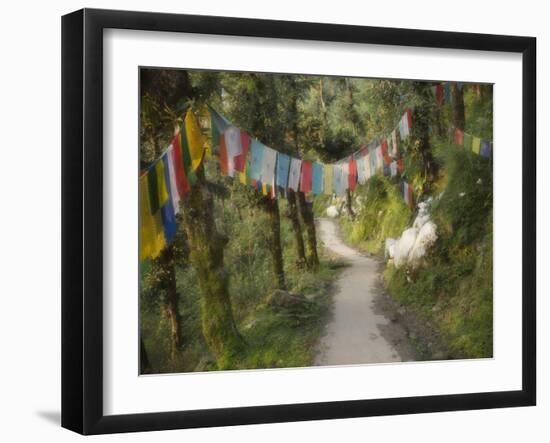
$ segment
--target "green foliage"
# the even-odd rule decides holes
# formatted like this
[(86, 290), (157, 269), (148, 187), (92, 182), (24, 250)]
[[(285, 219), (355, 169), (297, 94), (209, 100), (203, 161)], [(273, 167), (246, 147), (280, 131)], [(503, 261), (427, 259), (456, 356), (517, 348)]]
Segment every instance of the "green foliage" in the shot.
[(366, 251), (377, 254), (382, 254), (384, 250), (384, 243), (386, 238), (399, 236), (410, 222), (411, 218), (411, 211), (404, 201), (399, 191), (399, 186), (396, 181), (385, 177), (375, 176), (365, 185), (358, 187), (354, 197), (354, 206), (358, 212), (355, 221), (345, 217), (341, 218), (341, 226), (344, 237), (351, 243)]

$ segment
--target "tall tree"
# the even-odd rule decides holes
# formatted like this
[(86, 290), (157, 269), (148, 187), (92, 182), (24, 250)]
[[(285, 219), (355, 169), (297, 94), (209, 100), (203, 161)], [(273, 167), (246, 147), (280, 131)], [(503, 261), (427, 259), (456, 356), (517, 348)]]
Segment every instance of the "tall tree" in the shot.
[(462, 85), (460, 87), (458, 83), (454, 82), (452, 85), (452, 96), (453, 118), (453, 123), (454, 127), (463, 130), (465, 129), (465, 116), (464, 93), (464, 89)]
[(183, 221), (190, 245), (190, 260), (197, 273), (200, 291), (201, 316), (202, 330), (206, 343), (216, 359), (217, 364), (220, 369), (230, 367), (236, 354), (242, 350), (244, 343), (238, 331), (233, 317), (231, 301), (228, 289), (228, 275), (224, 266), (224, 249), (228, 239), (221, 235), (217, 230), (213, 214), (213, 194), (209, 191), (202, 164), (197, 171), (197, 182), (193, 187), (183, 206)]

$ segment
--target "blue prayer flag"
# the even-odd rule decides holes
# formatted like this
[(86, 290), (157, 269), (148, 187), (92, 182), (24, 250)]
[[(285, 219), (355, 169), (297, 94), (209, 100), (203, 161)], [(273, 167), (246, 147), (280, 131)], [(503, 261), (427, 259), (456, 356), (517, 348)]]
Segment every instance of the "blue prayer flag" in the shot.
[(316, 195), (323, 193), (323, 165), (317, 162), (313, 163), (312, 187), (312, 192)]
[(263, 162), (263, 158), (265, 146), (260, 142), (255, 139), (252, 139), (250, 149), (250, 162), (251, 178), (257, 180), (261, 180), (261, 175)]
[(289, 171), (290, 163), (290, 158), (287, 154), (277, 153), (276, 183), (280, 188), (287, 189)]
[(491, 155), (491, 143), (487, 140), (482, 140), (481, 142), (480, 151), (480, 155), (484, 157), (489, 158)]

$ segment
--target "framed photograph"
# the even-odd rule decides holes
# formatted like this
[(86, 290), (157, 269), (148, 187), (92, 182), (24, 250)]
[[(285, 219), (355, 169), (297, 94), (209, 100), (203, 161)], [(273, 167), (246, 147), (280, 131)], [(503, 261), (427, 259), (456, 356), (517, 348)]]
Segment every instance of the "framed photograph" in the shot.
[(536, 284), (535, 76), (536, 42), (535, 38), (217, 17), (84, 9), (62, 17), (62, 426), (83, 434), (93, 434), (536, 405)]

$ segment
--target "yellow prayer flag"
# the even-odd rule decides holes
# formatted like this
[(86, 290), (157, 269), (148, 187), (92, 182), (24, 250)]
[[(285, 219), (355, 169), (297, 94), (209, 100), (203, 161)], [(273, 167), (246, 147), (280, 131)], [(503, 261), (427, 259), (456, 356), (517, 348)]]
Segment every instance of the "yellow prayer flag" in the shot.
[(246, 172), (239, 172), (239, 179), (240, 183), (246, 185)]
[(147, 173), (139, 178), (139, 198), (140, 210), (139, 231), (140, 235), (139, 242), (139, 258), (141, 262), (147, 258), (155, 258), (159, 255), (165, 244), (164, 232), (162, 228), (162, 222), (160, 219), (160, 230), (159, 226), (160, 210), (154, 218), (150, 211), (149, 190), (147, 179)]
[(328, 195), (332, 195), (333, 191), (333, 170), (332, 165), (324, 165), (324, 193)]
[(205, 147), (205, 143), (203, 135), (198, 124), (195, 116), (192, 111), (187, 111), (185, 118), (185, 127), (191, 163), (191, 167), (193, 171), (199, 167), (201, 163)]
[(477, 154), (479, 155), (480, 151), (480, 143), (481, 141), (479, 137), (473, 136), (472, 143), (472, 151)]
[(262, 193), (264, 196), (268, 195), (267, 186), (265, 183), (262, 183)]
[(164, 167), (164, 163), (162, 159), (156, 162), (155, 169), (157, 181), (158, 196), (159, 208), (162, 208), (168, 200), (169, 194), (167, 188)]

